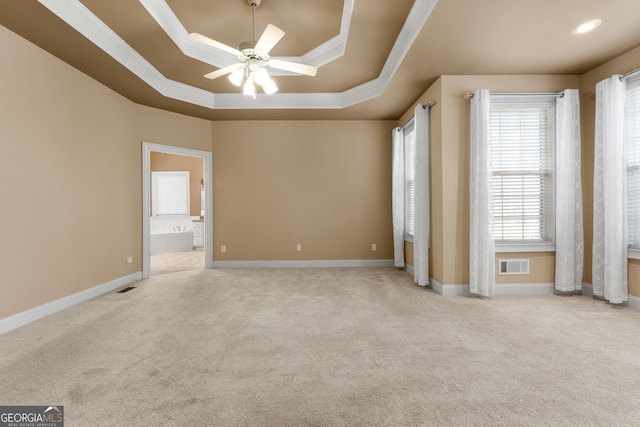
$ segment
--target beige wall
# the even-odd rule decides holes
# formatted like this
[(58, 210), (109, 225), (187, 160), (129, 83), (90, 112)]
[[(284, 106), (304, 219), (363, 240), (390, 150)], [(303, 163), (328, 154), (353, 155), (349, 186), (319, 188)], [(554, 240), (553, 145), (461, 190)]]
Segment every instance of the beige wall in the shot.
[[(238, 260), (317, 260), (392, 259), (391, 194), (391, 131), (396, 122), (390, 121), (228, 121), (213, 123), (213, 179), (214, 259), (219, 261)], [(220, 253), (220, 245), (226, 245), (227, 253)], [(296, 244), (302, 244), (302, 252), (296, 252)], [(377, 251), (371, 251), (371, 244), (377, 244)]]
[[(2, 296), (0, 300), (0, 319), (140, 270), (139, 264), (141, 221), (135, 191), (140, 185), (139, 167), (134, 160), (141, 148), (133, 139), (135, 106), (129, 101), (0, 26), (0, 46), (4, 55), (0, 75), (3, 93), (0, 97), (0, 137), (3, 153), (0, 157), (0, 192), (3, 196), (2, 222), (3, 234), (0, 249), (0, 270), (2, 274)], [(130, 266), (125, 263), (127, 256), (132, 256), (138, 261)]]
[[(585, 243), (585, 268), (584, 281), (592, 284), (592, 258), (593, 236), (593, 172), (595, 129), (595, 83), (610, 77), (615, 74), (626, 74), (640, 67), (640, 46), (584, 74), (581, 79), (581, 99), (582, 173), (584, 213)], [(640, 296), (640, 263), (629, 260), (629, 291), (631, 295)]]
[[(469, 284), (468, 258), (469, 246), (469, 179), (470, 101), (464, 98), (464, 94), (479, 89), (487, 89), (493, 92), (558, 92), (567, 88), (580, 88), (580, 78), (576, 76), (442, 76), (418, 101), (436, 100), (437, 104), (432, 109), (431, 155), (432, 159), (431, 181), (432, 185), (432, 251), (431, 277), (443, 284)], [(554, 279), (554, 253), (541, 253), (531, 257), (532, 271), (534, 266), (541, 266), (528, 276), (496, 276), (496, 283), (551, 283)], [(497, 254), (495, 259), (510, 257), (519, 258), (526, 254)], [(413, 113), (411, 108), (398, 123), (403, 123)]]
[[(150, 168), (151, 172), (158, 171), (188, 171), (190, 179), (190, 216), (201, 216), (201, 186), (204, 182), (204, 162), (202, 158), (157, 152), (150, 152)], [(151, 181), (151, 195), (153, 195), (153, 181)]]
[(136, 129), (135, 140), (141, 142), (147, 142), (197, 150), (211, 152), (212, 130), (210, 121), (178, 114), (144, 106), (136, 105), (135, 110), (135, 121)]
[[(210, 122), (133, 104), (126, 99), (0, 26), (0, 48), (4, 54), (0, 75), (2, 83), (0, 141), (4, 153), (0, 157), (0, 192), (3, 196), (2, 223), (4, 227), (0, 252), (1, 292), (0, 319), (142, 270), (142, 217), (141, 140), (211, 151)], [(126, 257), (133, 257), (133, 264), (126, 264)]]
[[(518, 253), (496, 253), (495, 260), (496, 284), (545, 284), (554, 283), (555, 277), (555, 254), (552, 252), (520, 252)], [(529, 259), (530, 262), (528, 275), (499, 274), (499, 261), (508, 259)]]

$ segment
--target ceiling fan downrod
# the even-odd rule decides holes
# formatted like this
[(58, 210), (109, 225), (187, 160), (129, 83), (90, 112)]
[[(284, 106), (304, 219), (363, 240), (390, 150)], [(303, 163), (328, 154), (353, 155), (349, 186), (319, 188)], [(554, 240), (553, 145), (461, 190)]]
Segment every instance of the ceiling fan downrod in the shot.
[(261, 4), (261, 0), (247, 0), (247, 3), (252, 7), (253, 13), (253, 34), (252, 39), (255, 43), (256, 39), (255, 32), (256, 28), (255, 21), (256, 11), (256, 7), (260, 5)]

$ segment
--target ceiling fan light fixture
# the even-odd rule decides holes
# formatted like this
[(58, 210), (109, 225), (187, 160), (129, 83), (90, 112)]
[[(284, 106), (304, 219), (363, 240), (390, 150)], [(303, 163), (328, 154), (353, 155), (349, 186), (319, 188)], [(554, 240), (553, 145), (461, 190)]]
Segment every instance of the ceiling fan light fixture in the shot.
[(255, 83), (260, 84), (265, 94), (277, 93), (278, 89), (265, 67), (269, 67), (309, 76), (315, 76), (317, 71), (316, 67), (309, 65), (277, 59), (273, 59), (269, 56), (269, 52), (281, 39), (285, 35), (284, 31), (272, 24), (268, 24), (259, 39), (255, 41), (255, 8), (261, 4), (261, 0), (246, 0), (253, 10), (253, 39), (242, 43), (235, 49), (197, 33), (189, 33), (189, 37), (200, 42), (220, 50), (233, 54), (238, 58), (239, 62), (219, 69), (203, 76), (212, 80), (228, 74), (229, 82), (238, 87), (243, 87), (243, 93), (255, 97)]
[(265, 68), (259, 68), (253, 72), (252, 75), (254, 76), (256, 83), (257, 83), (262, 86), (263, 85), (268, 81), (271, 80), (269, 75)]
[(278, 91), (278, 87), (276, 85), (274, 81), (269, 78), (267, 81), (266, 81), (261, 85), (265, 94), (269, 95), (274, 93)]
[(239, 87), (242, 85), (242, 81), (244, 77), (244, 67), (242, 67), (237, 69), (230, 74), (228, 78), (231, 83), (236, 86)]
[(255, 99), (255, 84), (253, 78), (249, 77), (244, 84), (243, 93), (245, 95), (253, 96)]

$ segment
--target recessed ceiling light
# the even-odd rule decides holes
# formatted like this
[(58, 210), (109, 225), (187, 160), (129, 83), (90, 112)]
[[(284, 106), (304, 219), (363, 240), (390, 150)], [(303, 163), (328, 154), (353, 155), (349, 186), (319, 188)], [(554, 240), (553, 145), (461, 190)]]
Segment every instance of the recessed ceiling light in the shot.
[(581, 24), (574, 28), (571, 32), (573, 34), (583, 34), (591, 31), (598, 27), (601, 23), (602, 21), (599, 19), (595, 19), (591, 20)]

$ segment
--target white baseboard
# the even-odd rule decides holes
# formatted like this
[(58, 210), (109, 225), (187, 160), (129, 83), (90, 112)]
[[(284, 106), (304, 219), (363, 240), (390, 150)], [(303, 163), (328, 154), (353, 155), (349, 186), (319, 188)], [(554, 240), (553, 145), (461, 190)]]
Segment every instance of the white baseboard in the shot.
[(469, 289), (469, 285), (461, 284), (442, 284), (436, 280), (430, 277), (431, 286), (434, 291), (444, 296), (466, 296), (470, 295)]
[[(629, 295), (627, 301), (622, 304), (626, 306), (635, 310), (640, 310), (640, 297)], [(593, 285), (588, 283), (583, 283), (583, 295), (590, 297), (594, 297), (593, 290)]]
[(405, 263), (405, 268), (406, 272), (412, 276), (413, 278), (415, 275), (415, 271), (413, 266), (406, 264)]
[[(550, 295), (554, 293), (554, 283), (530, 283), (526, 284), (495, 284), (495, 296), (518, 295)], [(431, 277), (431, 286), (434, 291), (444, 296), (467, 296), (471, 295), (469, 291), (469, 284), (442, 284)]]
[(0, 320), (0, 334), (2, 334), (63, 310), (80, 303), (127, 285), (142, 279), (142, 272), (137, 272), (71, 295), (19, 313)]
[(394, 259), (382, 259), (380, 260), (279, 260), (251, 261), (213, 261), (213, 268), (314, 268), (318, 267), (323, 268), (346, 267), (394, 267)]
[(550, 295), (554, 294), (555, 284), (553, 283), (529, 283), (525, 284), (495, 284), (495, 295)]
[(640, 297), (629, 295), (628, 306), (628, 307), (636, 310), (640, 310)]

